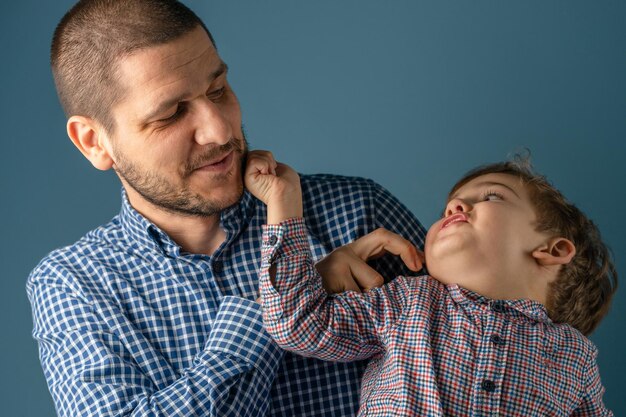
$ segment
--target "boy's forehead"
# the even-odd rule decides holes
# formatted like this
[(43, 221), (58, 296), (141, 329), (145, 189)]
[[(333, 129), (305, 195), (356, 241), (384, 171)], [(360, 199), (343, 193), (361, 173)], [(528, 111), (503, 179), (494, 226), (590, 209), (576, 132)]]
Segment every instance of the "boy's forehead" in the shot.
[(526, 188), (523, 181), (520, 177), (511, 174), (503, 173), (488, 173), (476, 177), (467, 182), (456, 189), (453, 194), (451, 194), (449, 199), (455, 198), (465, 192), (468, 192), (490, 186), (502, 186), (509, 189), (522, 199), (526, 194)]

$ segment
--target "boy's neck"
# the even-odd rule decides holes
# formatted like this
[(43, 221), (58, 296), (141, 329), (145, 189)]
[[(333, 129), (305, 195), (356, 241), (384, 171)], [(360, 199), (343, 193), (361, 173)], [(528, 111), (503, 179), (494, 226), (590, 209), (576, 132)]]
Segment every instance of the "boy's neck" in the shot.
[(446, 284), (456, 284), (460, 286), (490, 299), (499, 300), (530, 299), (545, 305), (551, 279), (547, 275), (550, 271), (542, 271), (537, 266), (529, 265), (525, 267), (509, 268), (477, 268), (474, 261), (474, 265), (454, 271), (449, 269), (437, 269), (442, 273), (432, 277)]

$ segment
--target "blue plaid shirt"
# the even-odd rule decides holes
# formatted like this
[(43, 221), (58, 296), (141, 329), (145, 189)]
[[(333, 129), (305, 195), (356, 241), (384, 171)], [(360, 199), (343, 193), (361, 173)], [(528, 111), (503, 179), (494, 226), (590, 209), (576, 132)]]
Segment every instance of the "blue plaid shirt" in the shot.
[[(225, 416), (329, 416), (354, 415), (358, 406), (359, 386), (364, 363), (333, 363), (302, 357), (281, 351), (263, 328), (261, 308), (255, 301), (258, 296), (258, 271), (260, 266), (262, 226), (266, 220), (266, 207), (245, 191), (240, 202), (221, 213), (221, 226), (226, 232), (227, 238), (212, 256), (186, 253), (167, 235), (130, 206), (124, 193), (121, 212), (111, 222), (92, 231), (73, 245), (54, 251), (41, 261), (29, 277), (27, 291), (34, 317), (33, 337), (38, 341), (42, 367), (59, 416), (111, 416), (115, 415), (186, 416), (206, 415)], [(381, 226), (399, 233), (421, 247), (425, 231), (414, 216), (386, 190), (369, 180), (325, 175), (301, 176), (309, 243), (314, 258), (318, 259), (335, 249)], [(383, 275), (390, 277), (408, 273), (396, 258), (381, 258), (376, 266)]]

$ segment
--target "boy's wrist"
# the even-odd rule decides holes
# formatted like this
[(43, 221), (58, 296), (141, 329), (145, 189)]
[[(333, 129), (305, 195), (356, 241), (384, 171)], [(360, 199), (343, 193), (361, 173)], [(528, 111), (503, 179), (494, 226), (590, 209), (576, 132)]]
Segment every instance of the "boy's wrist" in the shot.
[(289, 193), (285, 195), (273, 196), (267, 203), (267, 224), (278, 224), (290, 218), (303, 217), (303, 210), (302, 199), (300, 193)]

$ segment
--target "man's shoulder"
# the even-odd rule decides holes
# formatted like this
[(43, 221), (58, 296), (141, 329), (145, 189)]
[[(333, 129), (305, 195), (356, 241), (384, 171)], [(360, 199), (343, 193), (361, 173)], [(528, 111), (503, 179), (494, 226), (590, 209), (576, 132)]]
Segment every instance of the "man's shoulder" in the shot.
[(344, 222), (361, 218), (370, 218), (375, 205), (380, 186), (373, 181), (365, 178), (326, 174), (313, 174), (311, 175), (301, 175), (302, 194), (305, 211), (305, 215), (311, 223), (314, 219), (321, 221), (332, 219)]
[(301, 174), (300, 177), (303, 190), (343, 190), (348, 191), (355, 190), (367, 190), (365, 191), (381, 189), (382, 187), (374, 181), (367, 178), (355, 176), (348, 176), (332, 174)]
[(28, 285), (32, 284), (35, 280), (43, 278), (48, 279), (55, 277), (59, 279), (84, 276), (85, 272), (98, 266), (102, 261), (118, 252), (122, 252), (123, 244), (122, 245), (123, 235), (117, 216), (109, 222), (93, 229), (72, 244), (53, 250), (44, 257), (32, 271), (28, 280)]
[(367, 205), (372, 204), (376, 200), (391, 194), (384, 188), (373, 180), (363, 177), (328, 174), (309, 174), (307, 175), (301, 175), (301, 181), (303, 197), (305, 205), (323, 205), (326, 209), (330, 206), (336, 206), (336, 203), (340, 201), (346, 203), (354, 202)]

